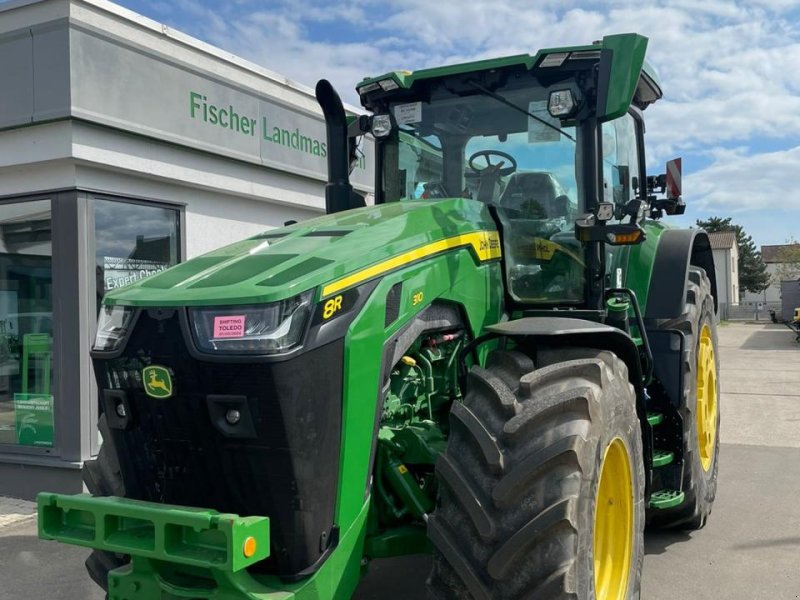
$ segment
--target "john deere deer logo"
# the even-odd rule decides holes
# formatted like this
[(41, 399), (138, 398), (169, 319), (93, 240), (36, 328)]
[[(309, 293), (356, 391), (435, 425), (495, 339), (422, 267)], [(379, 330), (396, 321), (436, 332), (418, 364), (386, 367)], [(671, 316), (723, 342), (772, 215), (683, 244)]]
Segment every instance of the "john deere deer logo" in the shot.
[(171, 397), (173, 392), (172, 380), (169, 372), (165, 367), (153, 365), (145, 367), (142, 371), (143, 381), (145, 391), (148, 396), (159, 399), (163, 399)]

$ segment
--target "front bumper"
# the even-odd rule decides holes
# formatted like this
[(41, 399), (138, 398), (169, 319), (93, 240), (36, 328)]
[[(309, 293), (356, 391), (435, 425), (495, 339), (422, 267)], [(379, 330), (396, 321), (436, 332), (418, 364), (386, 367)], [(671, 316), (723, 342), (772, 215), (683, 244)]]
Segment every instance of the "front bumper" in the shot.
[(270, 520), (266, 517), (244, 517), (210, 510), (148, 502), (116, 497), (94, 497), (84, 494), (72, 496), (43, 492), (38, 495), (39, 538), (130, 556), (130, 563), (108, 573), (108, 600), (153, 600), (157, 598), (185, 598), (195, 600), (333, 600), (351, 597), (360, 577), (366, 519), (370, 505), (367, 500), (352, 527), (342, 535), (339, 543), (318, 571), (301, 581), (288, 584), (277, 577), (251, 572), (247, 568), (269, 557), (270, 539)]
[(114, 553), (123, 554), (193, 567), (237, 572), (269, 557), (270, 520), (266, 517), (245, 517), (208, 510), (159, 504), (116, 497), (95, 497), (85, 494), (71, 496), (46, 493), (38, 494), (38, 537)]

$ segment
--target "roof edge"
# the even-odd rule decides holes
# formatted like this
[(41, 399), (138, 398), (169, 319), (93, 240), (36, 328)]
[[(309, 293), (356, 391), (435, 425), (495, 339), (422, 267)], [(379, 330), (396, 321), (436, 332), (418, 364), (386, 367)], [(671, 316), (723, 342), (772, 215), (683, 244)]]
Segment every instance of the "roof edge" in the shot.
[[(108, 0), (11, 0), (0, 5), (0, 16), (4, 13), (37, 5), (54, 4), (64, 1), (70, 8), (70, 14), (72, 19), (72, 8), (79, 5), (105, 13), (110, 16), (123, 20), (132, 25), (164, 37), (176, 43), (247, 72), (251, 73), (291, 90), (302, 93), (315, 100), (313, 88), (264, 67), (183, 32), (165, 24), (145, 16)], [(352, 113), (360, 114), (364, 112), (363, 108), (346, 104), (345, 109)]]

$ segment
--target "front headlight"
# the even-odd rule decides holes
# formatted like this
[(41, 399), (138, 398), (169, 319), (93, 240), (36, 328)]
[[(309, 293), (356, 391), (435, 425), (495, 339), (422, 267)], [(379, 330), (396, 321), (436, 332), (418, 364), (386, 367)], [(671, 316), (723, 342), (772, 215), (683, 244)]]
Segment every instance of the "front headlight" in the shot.
[(313, 289), (292, 298), (270, 304), (241, 306), (189, 308), (189, 317), (195, 342), (200, 352), (234, 354), (275, 354), (289, 351), (301, 343), (303, 334), (310, 315)]
[(93, 349), (97, 351), (110, 352), (118, 349), (126, 337), (131, 326), (135, 312), (135, 308), (122, 306), (115, 306), (103, 305), (100, 311), (96, 336), (94, 342)]

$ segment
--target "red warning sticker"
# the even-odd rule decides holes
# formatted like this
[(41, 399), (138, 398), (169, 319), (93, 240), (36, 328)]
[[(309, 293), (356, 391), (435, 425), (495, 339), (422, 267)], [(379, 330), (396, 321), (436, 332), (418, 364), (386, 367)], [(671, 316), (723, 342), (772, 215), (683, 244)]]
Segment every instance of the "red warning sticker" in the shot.
[(236, 315), (234, 316), (218, 316), (214, 317), (213, 334), (215, 339), (224, 338), (239, 338), (244, 336), (245, 330), (245, 315)]

